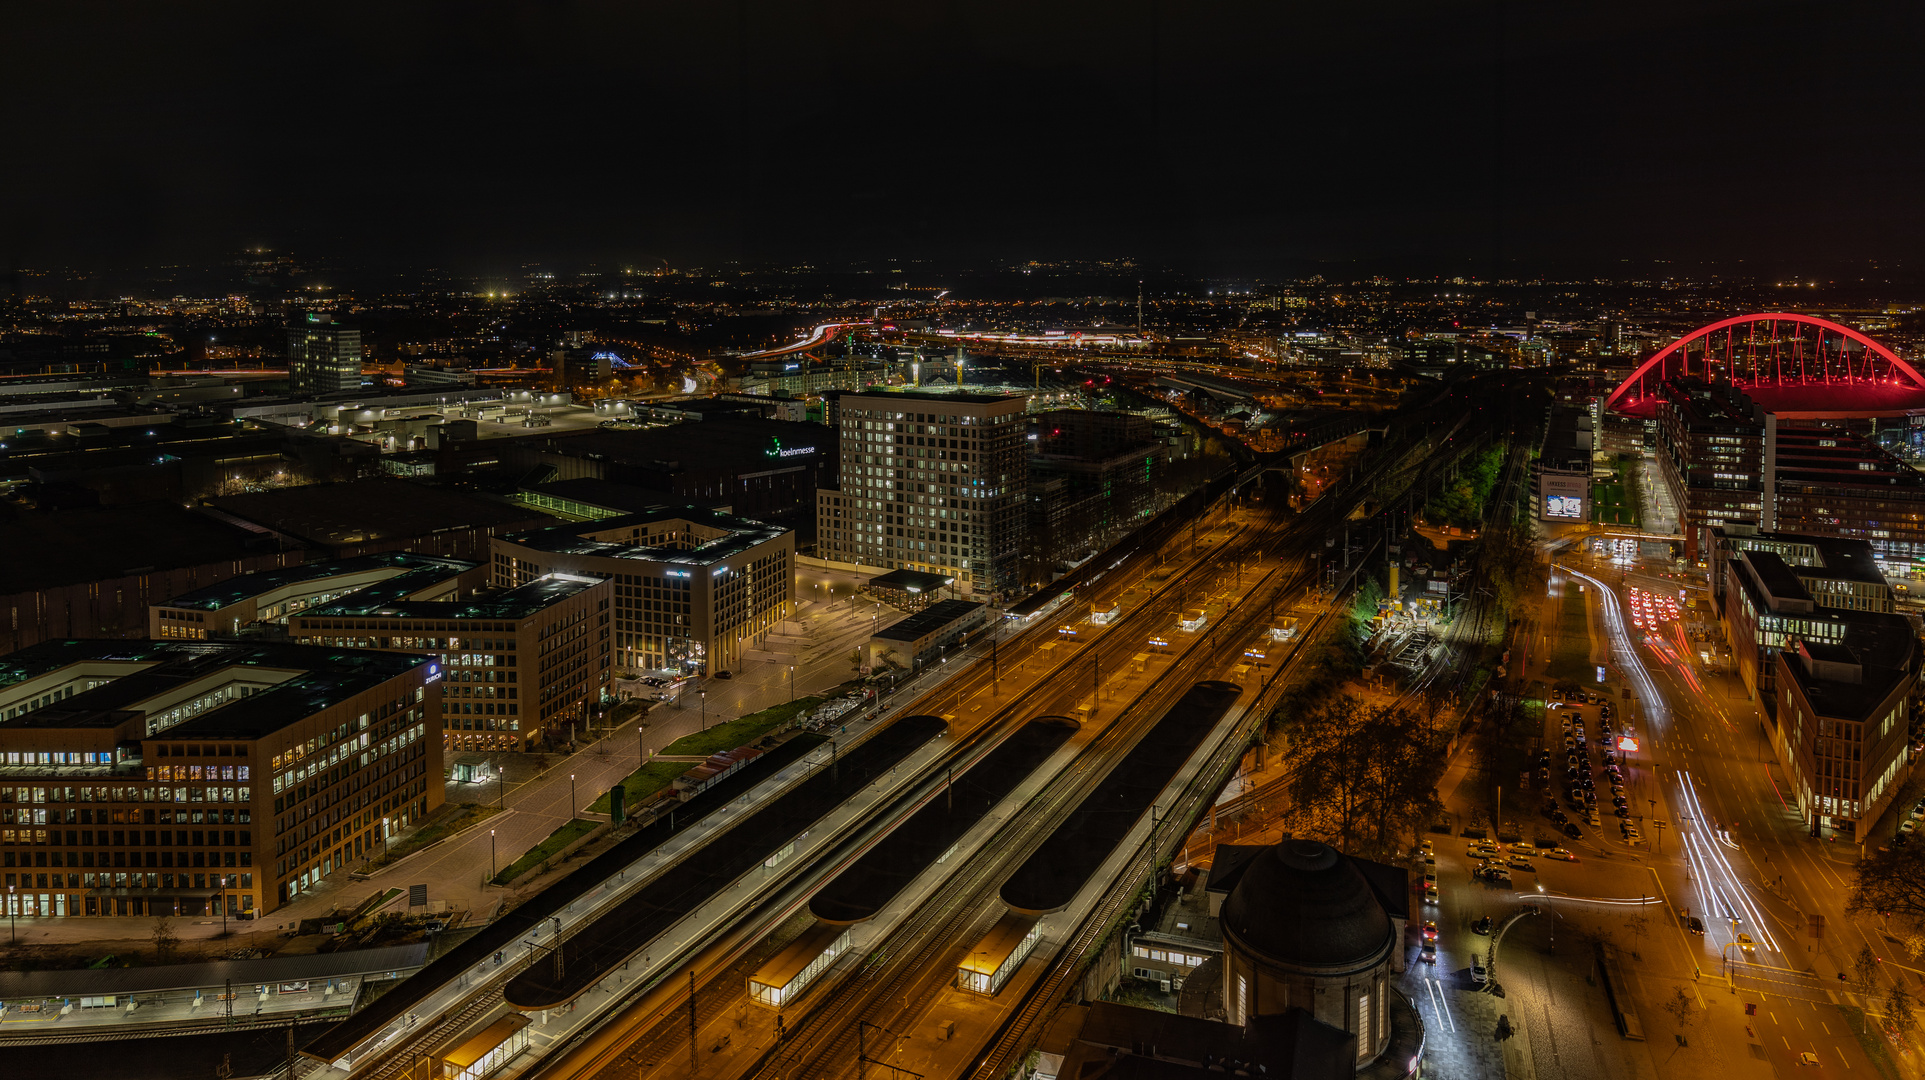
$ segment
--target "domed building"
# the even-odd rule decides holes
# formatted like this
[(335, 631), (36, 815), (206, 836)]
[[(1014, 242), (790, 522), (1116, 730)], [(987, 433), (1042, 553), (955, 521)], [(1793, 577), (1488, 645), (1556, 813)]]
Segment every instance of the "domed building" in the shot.
[(1319, 1021), (1354, 1035), (1359, 1066), (1381, 1057), (1391, 1044), (1392, 972), (1402, 968), (1404, 934), (1408, 918), (1408, 874), (1405, 870), (1346, 856), (1327, 845), (1311, 840), (1287, 840), (1263, 848), (1219, 846), (1207, 887), (1213, 898), (1223, 896), (1219, 915), (1222, 938), (1222, 1001), (1227, 1022), (1247, 1027), (1255, 1017), (1280, 1015), (1299, 1008)]
[(1406, 1080), (1418, 1073), (1424, 1053), (1424, 1021), (1391, 980), (1404, 966), (1410, 883), (1408, 870), (1351, 857), (1315, 841), (1286, 840), (1275, 846), (1218, 845), (1206, 874), (1184, 873), (1159, 917), (1131, 930), (1122, 946), (1135, 984), (1181, 995), (1176, 1013), (1100, 1000), (1068, 1008), (1039, 1046), (1037, 1075), (1077, 1080), (1202, 1080), (1227, 1074), (1282, 1080)]

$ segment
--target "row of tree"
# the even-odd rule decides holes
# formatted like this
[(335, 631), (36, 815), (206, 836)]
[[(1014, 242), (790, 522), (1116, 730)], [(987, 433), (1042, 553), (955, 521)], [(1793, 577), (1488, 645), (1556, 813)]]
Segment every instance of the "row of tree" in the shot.
[(1411, 710), (1367, 702), (1345, 692), (1328, 696), (1297, 713), (1290, 727), (1291, 751), (1287, 759), (1287, 785), (1293, 804), (1332, 844), (1347, 853), (1391, 859), (1409, 850), (1417, 833), (1443, 809), (1436, 790), (1445, 764), (1424, 717)]

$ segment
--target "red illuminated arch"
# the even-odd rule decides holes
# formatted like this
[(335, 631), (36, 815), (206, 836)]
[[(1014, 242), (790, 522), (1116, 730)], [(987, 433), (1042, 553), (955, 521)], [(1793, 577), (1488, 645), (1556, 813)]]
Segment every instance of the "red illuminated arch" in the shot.
[[(1701, 327), (1662, 349), (1645, 361), (1610, 394), (1603, 406), (1608, 409), (1616, 407), (1623, 398), (1641, 384), (1646, 374), (1656, 371), (1663, 377), (1672, 363), (1677, 361), (1680, 374), (1690, 374), (1690, 345), (1704, 343), (1707, 350), (1713, 335), (1741, 326), (1765, 323), (1809, 327), (1822, 332), (1836, 334), (1845, 342), (1856, 343), (1867, 355), (1867, 381), (1877, 381), (1876, 373), (1871, 370), (1870, 356), (1882, 360), (1896, 373), (1903, 373), (1915, 388), (1925, 388), (1925, 376), (1888, 348), (1854, 329), (1832, 321), (1804, 314), (1775, 312), (1741, 315)], [(1823, 337), (1819, 337), (1821, 381), (1834, 381), (1822, 355)], [(1775, 352), (1780, 339), (1774, 336), (1768, 343)], [(1727, 338), (1727, 354), (1736, 337), (1730, 334)], [(1755, 337), (1747, 340), (1747, 347), (1755, 348), (1757, 343)], [(1850, 373), (1849, 355), (1841, 352)], [(1849, 373), (1848, 382), (1857, 380)]]

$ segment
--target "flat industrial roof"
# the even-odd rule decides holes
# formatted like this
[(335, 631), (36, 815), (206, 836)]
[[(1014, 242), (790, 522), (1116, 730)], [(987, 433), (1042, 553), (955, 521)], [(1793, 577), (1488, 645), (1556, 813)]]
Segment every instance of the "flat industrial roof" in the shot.
[(242, 574), (214, 585), (179, 595), (159, 605), (164, 607), (215, 610), (288, 586), (335, 577), (392, 568), (408, 573), (423, 571), (441, 571), (443, 576), (455, 576), (478, 568), (480, 564), (464, 560), (435, 557), (406, 552), (388, 552), (301, 564), (291, 567)]

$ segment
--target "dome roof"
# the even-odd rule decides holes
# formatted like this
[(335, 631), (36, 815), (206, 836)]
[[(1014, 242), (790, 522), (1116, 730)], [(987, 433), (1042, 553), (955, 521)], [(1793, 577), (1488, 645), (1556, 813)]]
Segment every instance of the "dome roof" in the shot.
[(1323, 969), (1362, 967), (1382, 960), (1395, 939), (1393, 923), (1361, 872), (1344, 856), (1325, 844), (1296, 838), (1265, 849), (1247, 863), (1223, 907), (1220, 921), (1225, 933), (1260, 958), (1281, 966)]

